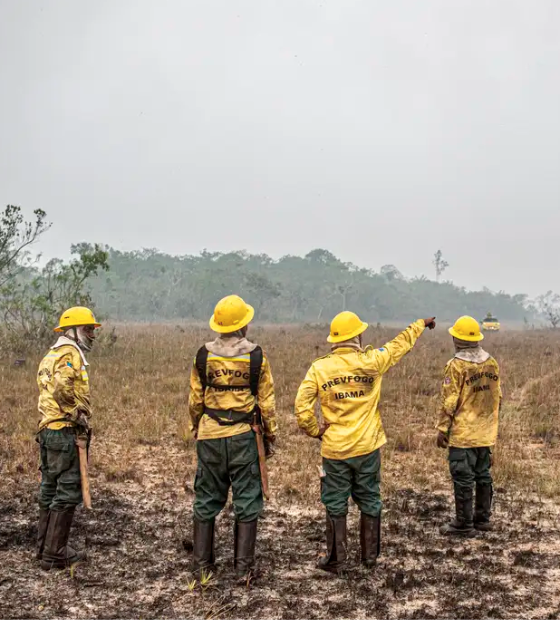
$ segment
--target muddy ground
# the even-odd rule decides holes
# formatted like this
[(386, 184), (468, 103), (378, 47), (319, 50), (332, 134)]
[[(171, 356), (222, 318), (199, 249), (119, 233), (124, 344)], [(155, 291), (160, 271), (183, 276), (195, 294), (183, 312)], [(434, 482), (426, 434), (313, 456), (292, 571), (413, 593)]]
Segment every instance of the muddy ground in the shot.
[(556, 504), (525, 500), (511, 495), (504, 489), (497, 489), (495, 519), (497, 531), (459, 542), (441, 537), (436, 530), (451, 512), (451, 493), (447, 488), (437, 493), (403, 487), (386, 499), (383, 515), (383, 549), (376, 571), (366, 573), (358, 568), (357, 509), (352, 505), (349, 524), (350, 570), (341, 578), (322, 573), (313, 567), (324, 546), (324, 524), (319, 505), (305, 509), (275, 500), (268, 504), (260, 526), (258, 557), (260, 575), (250, 585), (237, 585), (232, 578), (232, 513), (227, 509), (217, 523), (219, 574), (205, 587), (191, 585), (189, 548), (192, 493), (178, 479), (165, 477), (163, 467), (153, 463), (140, 480), (109, 481), (99, 473), (93, 480), (95, 505), (93, 512), (78, 511), (72, 540), (87, 548), (91, 560), (73, 570), (42, 572), (33, 558), (36, 529), (35, 480), (11, 481), (0, 490), (0, 618), (42, 618), (65, 617), (129, 618), (180, 617), (215, 618), (520, 618), (560, 618), (560, 546), (559, 511)]

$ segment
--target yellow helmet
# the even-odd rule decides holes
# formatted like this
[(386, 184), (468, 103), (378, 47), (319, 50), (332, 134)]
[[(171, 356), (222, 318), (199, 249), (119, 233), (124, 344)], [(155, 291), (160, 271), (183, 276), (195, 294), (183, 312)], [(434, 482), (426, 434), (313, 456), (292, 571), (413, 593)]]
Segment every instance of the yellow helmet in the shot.
[(368, 327), (368, 323), (361, 321), (357, 314), (349, 311), (343, 311), (335, 316), (331, 323), (330, 330), (330, 334), (327, 339), (328, 342), (337, 343), (352, 339), (365, 331)]
[(240, 297), (236, 295), (229, 295), (220, 300), (215, 307), (214, 313), (209, 322), (211, 329), (219, 333), (229, 333), (234, 332), (248, 325), (254, 317), (254, 308), (248, 304)]
[(62, 332), (69, 328), (88, 325), (92, 325), (99, 328), (101, 324), (97, 322), (93, 313), (89, 308), (83, 307), (73, 307), (63, 312), (60, 318), (59, 325), (53, 330), (56, 332)]
[(449, 333), (454, 337), (460, 340), (471, 342), (477, 342), (483, 340), (484, 336), (481, 331), (479, 323), (472, 317), (468, 316), (462, 316), (455, 322), (454, 326), (449, 329)]

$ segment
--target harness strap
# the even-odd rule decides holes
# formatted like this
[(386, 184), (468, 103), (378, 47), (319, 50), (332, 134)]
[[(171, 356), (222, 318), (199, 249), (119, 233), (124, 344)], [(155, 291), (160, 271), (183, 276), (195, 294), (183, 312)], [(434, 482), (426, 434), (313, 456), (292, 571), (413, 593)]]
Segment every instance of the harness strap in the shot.
[(206, 346), (202, 346), (198, 351), (196, 355), (195, 364), (201, 383), (204, 393), (207, 386), (207, 361), (209, 352)]
[(258, 389), (260, 377), (261, 370), (263, 362), (263, 352), (261, 347), (257, 346), (250, 354), (250, 387), (252, 395), (256, 398), (258, 395)]
[(253, 411), (246, 413), (229, 410), (217, 410), (204, 407), (204, 414), (207, 415), (221, 426), (232, 426), (241, 423), (245, 423), (250, 424), (253, 419)]
[[(263, 352), (261, 346), (256, 346), (254, 350), (250, 352), (249, 377), (249, 385), (243, 385), (213, 384), (208, 382), (207, 371), (208, 356), (209, 352), (206, 346), (202, 346), (197, 352), (195, 360), (195, 364), (201, 383), (204, 396), (208, 388), (222, 391), (237, 391), (249, 388), (255, 400), (258, 396), (258, 389), (263, 361)], [(257, 404), (254, 410), (248, 413), (237, 412), (232, 410), (217, 410), (204, 407), (204, 413), (217, 422), (220, 426), (229, 426), (243, 422), (250, 423), (253, 419), (258, 408)]]

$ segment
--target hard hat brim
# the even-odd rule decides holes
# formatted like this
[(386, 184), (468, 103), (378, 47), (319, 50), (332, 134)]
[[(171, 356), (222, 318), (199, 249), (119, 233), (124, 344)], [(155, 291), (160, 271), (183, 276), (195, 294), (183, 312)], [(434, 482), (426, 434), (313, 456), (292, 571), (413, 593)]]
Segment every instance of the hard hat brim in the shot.
[(53, 331), (59, 333), (63, 332), (67, 329), (69, 329), (75, 327), (87, 326), (90, 325), (94, 327), (94, 328), (98, 328), (102, 326), (102, 324), (100, 323), (94, 322), (96, 323), (81, 323), (74, 325), (65, 325), (63, 326), (59, 325), (55, 327)]
[(450, 335), (459, 340), (470, 342), (478, 342), (484, 340), (484, 334), (480, 333), (479, 335), (472, 336), (468, 336), (463, 334), (459, 334), (459, 333), (455, 331), (454, 327), (450, 327), (448, 331)]
[(351, 333), (340, 336), (335, 336), (329, 335), (326, 340), (330, 343), (338, 343), (350, 340), (363, 333), (370, 325), (366, 322), (362, 322), (360, 326)]
[(213, 314), (209, 322), (209, 325), (212, 330), (218, 333), (232, 333), (241, 329), (248, 325), (252, 321), (254, 317), (255, 312), (254, 308), (250, 305), (246, 303), (247, 312), (245, 316), (242, 320), (235, 324), (230, 326), (223, 326), (218, 324), (215, 320), (215, 316)]

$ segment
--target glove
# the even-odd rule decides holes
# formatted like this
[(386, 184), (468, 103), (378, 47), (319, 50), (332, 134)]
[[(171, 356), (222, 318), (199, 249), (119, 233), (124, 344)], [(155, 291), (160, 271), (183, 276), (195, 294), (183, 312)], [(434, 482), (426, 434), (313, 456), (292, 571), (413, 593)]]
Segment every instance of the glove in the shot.
[(91, 431), (91, 427), (89, 423), (90, 412), (83, 409), (77, 409), (74, 414), (75, 418), (75, 422), (78, 427), (83, 430), (84, 433), (89, 434)]
[(423, 319), (424, 321), (425, 327), (431, 330), (432, 330), (436, 327), (436, 323), (435, 318), (437, 317), (433, 317), (431, 318)]
[(322, 440), (322, 438), (325, 432), (326, 432), (330, 425), (324, 422), (322, 422), (319, 427), (319, 433), (316, 437), (317, 439)]
[(449, 440), (448, 435), (444, 433), (440, 430), (437, 437), (437, 446), (440, 448), (445, 449), (447, 448), (449, 444)]
[(271, 458), (275, 454), (274, 445), (276, 442), (276, 435), (269, 435), (263, 434), (263, 440), (265, 451), (265, 455), (267, 459)]

